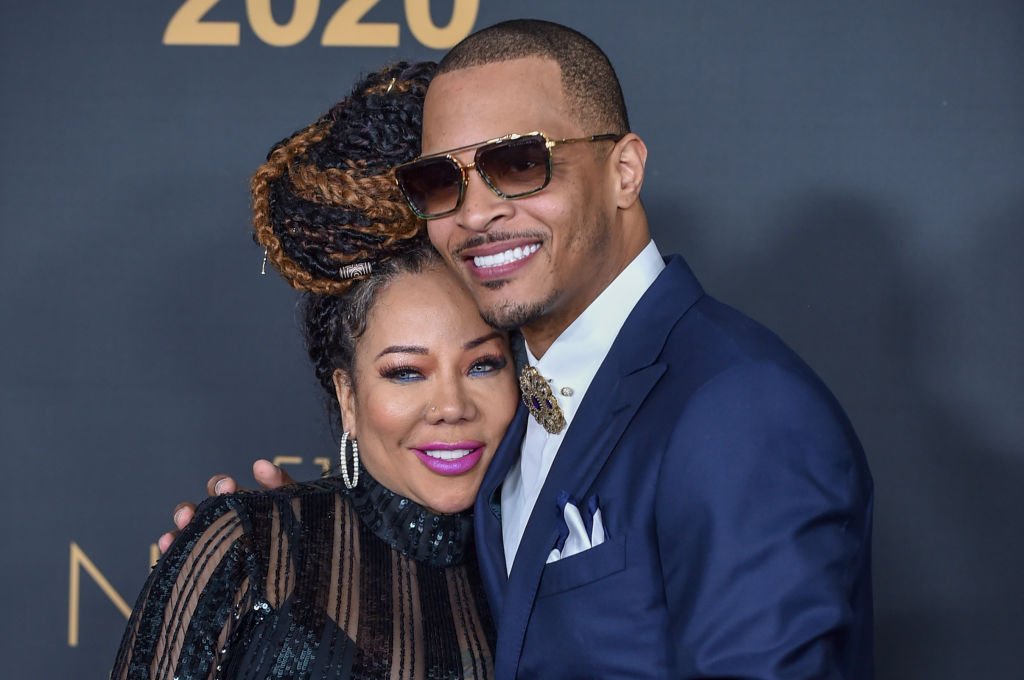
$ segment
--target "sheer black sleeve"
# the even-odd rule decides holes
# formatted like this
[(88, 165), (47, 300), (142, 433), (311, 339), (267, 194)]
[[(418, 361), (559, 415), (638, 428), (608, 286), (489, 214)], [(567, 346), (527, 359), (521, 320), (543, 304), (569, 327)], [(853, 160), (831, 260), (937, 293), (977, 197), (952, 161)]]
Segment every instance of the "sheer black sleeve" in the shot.
[(236, 613), (246, 606), (251, 598), (254, 563), (241, 517), (229, 496), (207, 499), (197, 510), (196, 516), (153, 569), (134, 607), (111, 674), (111, 680), (154, 680), (168, 678), (211, 678), (215, 676), (219, 653), (228, 643)]

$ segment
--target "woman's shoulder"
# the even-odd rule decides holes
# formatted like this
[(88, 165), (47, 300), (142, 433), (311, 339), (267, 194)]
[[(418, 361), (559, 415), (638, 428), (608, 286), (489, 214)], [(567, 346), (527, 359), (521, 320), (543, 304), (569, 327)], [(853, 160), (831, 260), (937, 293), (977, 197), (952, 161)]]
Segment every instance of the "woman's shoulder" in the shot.
[(327, 477), (321, 479), (287, 485), (271, 490), (245, 490), (208, 499), (197, 508), (197, 519), (202, 518), (206, 521), (230, 513), (238, 516), (247, 533), (264, 531), (274, 526), (284, 528), (310, 518), (312, 514), (325, 513), (334, 514), (342, 499), (346, 489), (339, 478)]
[(320, 496), (324, 497), (342, 495), (346, 489), (339, 477), (325, 477), (320, 479), (290, 484), (271, 490), (244, 490), (223, 496), (232, 507), (242, 508), (298, 499)]

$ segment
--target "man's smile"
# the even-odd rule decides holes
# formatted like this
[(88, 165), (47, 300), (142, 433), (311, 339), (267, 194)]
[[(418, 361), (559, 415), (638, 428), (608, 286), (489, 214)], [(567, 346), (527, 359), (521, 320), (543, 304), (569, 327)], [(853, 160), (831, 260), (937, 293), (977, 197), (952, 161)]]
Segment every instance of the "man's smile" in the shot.
[(479, 255), (472, 258), (475, 266), (479, 268), (490, 268), (518, 261), (528, 257), (534, 253), (540, 248), (539, 244), (532, 244), (524, 247), (516, 247), (511, 249), (507, 249), (492, 255)]
[(463, 261), (474, 276), (480, 279), (492, 279), (506, 276), (525, 266), (532, 256), (540, 250), (541, 244), (535, 239), (529, 239), (504, 240), (465, 250), (460, 255)]

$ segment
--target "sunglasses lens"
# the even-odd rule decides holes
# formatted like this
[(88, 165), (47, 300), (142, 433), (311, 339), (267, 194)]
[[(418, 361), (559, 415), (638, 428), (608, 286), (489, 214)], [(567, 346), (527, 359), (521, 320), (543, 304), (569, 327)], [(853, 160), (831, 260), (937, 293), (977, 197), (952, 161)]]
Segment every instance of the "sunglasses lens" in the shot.
[(461, 171), (450, 159), (443, 157), (435, 157), (422, 160), (400, 168), (395, 172), (398, 184), (415, 211), (422, 217), (429, 217), (444, 214), (457, 208), (462, 181)]
[(480, 148), (476, 155), (477, 168), (484, 174), (491, 186), (507, 198), (513, 198), (538, 191), (546, 186), (549, 180), (549, 151), (542, 136), (529, 136), (500, 142)]

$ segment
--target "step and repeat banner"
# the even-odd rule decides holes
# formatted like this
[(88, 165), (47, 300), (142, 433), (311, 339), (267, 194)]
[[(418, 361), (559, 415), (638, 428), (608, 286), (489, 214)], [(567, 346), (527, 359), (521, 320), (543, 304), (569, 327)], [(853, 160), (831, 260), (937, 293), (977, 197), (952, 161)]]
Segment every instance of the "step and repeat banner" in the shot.
[(875, 585), (879, 679), (1012, 677), (1019, 673), (1024, 606), (1021, 490), (1024, 486), (1024, 316), (1024, 268), (1024, 6), (1017, 0), (872, 1), (612, 0), (182, 0), (32, 3), (7, 1), (0, 27), (0, 286), (0, 451), (3, 457), (2, 635), (5, 678), (104, 679), (175, 502), (203, 497), (206, 477), (221, 470), (247, 480), (252, 459), (274, 458), (299, 478), (316, 477), (338, 446), (296, 330), (295, 295), (275, 274), (260, 275), (262, 252), (250, 241), (247, 180), (272, 144), (325, 112), (360, 75), (395, 59), (432, 59), (476, 28), (519, 15), (553, 20), (579, 28), (605, 48), (620, 72), (634, 128), (651, 148), (644, 198), (661, 251), (684, 253), (708, 290), (773, 327), (817, 369), (844, 403), (862, 438), (876, 479)]

